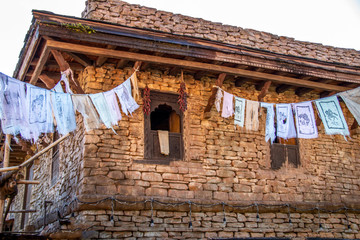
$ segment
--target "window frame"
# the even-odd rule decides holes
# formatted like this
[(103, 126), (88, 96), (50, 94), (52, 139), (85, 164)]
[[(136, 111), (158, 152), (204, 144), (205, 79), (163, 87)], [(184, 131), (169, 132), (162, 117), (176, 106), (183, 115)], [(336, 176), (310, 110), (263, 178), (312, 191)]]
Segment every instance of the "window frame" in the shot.
[[(286, 140), (282, 139), (279, 140), (277, 136), (277, 142), (272, 143), (270, 147), (270, 151), (271, 169), (273, 170), (277, 170), (281, 168), (284, 164), (290, 165), (290, 164), (297, 168), (302, 165), (301, 164), (300, 158), (299, 143), (298, 138), (295, 138), (295, 144), (288, 144), (287, 145)], [(292, 150), (291, 149), (295, 151), (295, 154), (293, 154), (293, 159), (289, 160), (289, 150)]]
[[(144, 115), (144, 161), (139, 160), (145, 163), (164, 164), (168, 164), (173, 161), (182, 161), (184, 157), (184, 152), (183, 129), (183, 113), (180, 111), (178, 103), (177, 103), (179, 95), (175, 93), (164, 92), (156, 91), (151, 91), (150, 96), (151, 101), (150, 104), (150, 115)], [(151, 130), (151, 112), (155, 111), (158, 106), (164, 104), (165, 104), (171, 107), (180, 117), (180, 133), (170, 132), (169, 130), (169, 137), (170, 151), (171, 149), (171, 137), (176, 137), (180, 136), (180, 147), (179, 155), (180, 153), (180, 158), (161, 157), (157, 157), (153, 156), (154, 144), (151, 139), (157, 131), (155, 130)]]

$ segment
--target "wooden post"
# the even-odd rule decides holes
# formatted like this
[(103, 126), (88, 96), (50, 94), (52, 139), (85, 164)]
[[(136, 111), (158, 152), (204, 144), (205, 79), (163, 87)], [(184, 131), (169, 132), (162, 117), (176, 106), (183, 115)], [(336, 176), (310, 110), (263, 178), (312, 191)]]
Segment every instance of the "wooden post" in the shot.
[[(5, 146), (3, 162), (3, 167), (7, 168), (8, 166), (9, 168), (10, 150), (11, 135), (7, 134), (5, 138)], [(5, 200), (5, 196), (0, 195), (0, 234), (3, 230), (3, 228), (5, 219), (3, 218), (4, 212)]]

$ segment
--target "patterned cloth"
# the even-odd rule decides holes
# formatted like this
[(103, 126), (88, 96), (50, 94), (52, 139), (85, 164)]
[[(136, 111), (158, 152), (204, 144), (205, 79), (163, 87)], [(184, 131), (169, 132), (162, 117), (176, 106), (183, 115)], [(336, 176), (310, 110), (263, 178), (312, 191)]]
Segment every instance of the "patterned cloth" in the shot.
[(312, 104), (311, 102), (304, 102), (302, 103), (297, 103), (293, 104), (293, 108), (295, 112), (296, 125), (297, 133), (298, 138), (304, 138), (308, 139), (312, 138), (316, 138), (318, 137), (318, 133), (313, 109)]
[(338, 100), (336, 96), (333, 96), (321, 99), (315, 101), (317, 108), (318, 111), (323, 122), (326, 134), (332, 135), (336, 134), (340, 134), (344, 136), (346, 136), (350, 135), (348, 127)]
[(259, 118), (258, 120), (259, 109), (260, 103), (256, 101), (247, 100), (246, 103), (246, 121), (245, 119), (246, 128), (247, 130), (258, 131), (259, 127)]
[(347, 107), (353, 115), (356, 120), (360, 126), (360, 87), (345, 92), (339, 93), (340, 96), (344, 101)]
[(74, 111), (78, 111), (83, 117), (86, 131), (93, 129), (99, 128), (101, 124), (101, 121), (91, 101), (88, 96), (89, 95), (81, 95), (73, 94), (75, 95), (71, 95), (73, 103), (74, 109)]
[(270, 138), (271, 141), (271, 145), (275, 140), (276, 136), (275, 129), (275, 123), (274, 119), (275, 117), (274, 104), (270, 103), (266, 103), (262, 102), (261, 105), (261, 107), (263, 107), (267, 109), (266, 123), (265, 136), (265, 141), (268, 142)]
[(119, 99), (121, 106), (122, 111), (127, 115), (130, 113), (131, 115), (138, 107), (139, 109), (139, 106), (131, 95), (131, 84), (130, 79), (127, 79), (124, 83), (120, 85), (113, 89), (117, 95)]
[(28, 112), (26, 108), (25, 92), (24, 83), (10, 77), (4, 74), (0, 73), (1, 85), (1, 116), (2, 114), (1, 121), (2, 130), (4, 134), (10, 134), (14, 136), (20, 133), (22, 128), (26, 122), (26, 113)]
[(28, 126), (30, 131), (32, 132), (32, 137), (34, 141), (38, 138), (41, 133), (49, 133), (53, 132), (53, 117), (52, 113), (51, 102), (50, 91), (42, 88), (37, 87), (33, 85), (27, 84), (27, 92), (26, 96), (27, 108), (28, 112), (26, 113)]
[(276, 107), (277, 128), (277, 136), (285, 139), (294, 138), (296, 137), (296, 132), (294, 124), (294, 120), (292, 111), (291, 104), (277, 104)]
[(54, 92), (52, 93), (51, 94), (51, 98), (53, 110), (57, 125), (57, 130), (60, 134), (64, 135), (75, 130), (76, 129), (76, 125), (75, 114), (70, 94)]
[(245, 104), (246, 100), (242, 98), (238, 97), (235, 96), (235, 109), (234, 124), (240, 126), (240, 127), (244, 127), (245, 111)]
[(224, 91), (224, 95), (223, 102), (222, 112), (221, 116), (225, 118), (231, 117), (234, 113), (233, 98), (234, 96), (231, 94)]

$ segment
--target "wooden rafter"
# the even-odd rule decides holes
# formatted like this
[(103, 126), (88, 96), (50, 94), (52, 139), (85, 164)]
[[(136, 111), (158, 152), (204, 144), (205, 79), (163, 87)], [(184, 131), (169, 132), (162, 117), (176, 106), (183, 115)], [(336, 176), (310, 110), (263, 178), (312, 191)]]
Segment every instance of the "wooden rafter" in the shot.
[(56, 85), (57, 81), (51, 78), (47, 75), (43, 73), (44, 74), (39, 75), (39, 79), (45, 84), (48, 89), (52, 89)]
[[(61, 53), (57, 50), (52, 49), (51, 52), (53, 55), (60, 68), (61, 73), (62, 72), (67, 70), (71, 67), (70, 66), (66, 60), (64, 58)], [(69, 81), (73, 83), (73, 86), (76, 91), (76, 93), (80, 94), (84, 94), (85, 93), (83, 89), (80, 87), (80, 83), (74, 78), (70, 77), (69, 80)], [(49, 40), (47, 41), (51, 41), (53, 40)]]
[(38, 78), (41, 73), (46, 62), (48, 58), (50, 53), (50, 49), (45, 45), (40, 56), (38, 63), (30, 80), (29, 83), (35, 85), (38, 80)]
[(82, 66), (87, 67), (92, 65), (92, 64), (91, 60), (84, 55), (82, 54), (76, 54), (74, 53), (68, 52), (65, 54), (67, 54), (77, 62), (81, 64)]
[(140, 61), (179, 66), (179, 67), (213, 72), (224, 73), (239, 76), (247, 77), (260, 80), (270, 80), (274, 82), (282, 83), (296, 86), (307, 87), (315, 89), (335, 91), (345, 91), (351, 89), (351, 88), (335, 85), (304, 80), (290, 77), (282, 76), (259, 72), (223, 66), (193, 61), (169, 58), (151, 55), (130, 52), (94, 47), (87, 46), (76, 44), (60, 42), (52, 40), (48, 40), (47, 45), (49, 48), (92, 55)]
[[(206, 107), (205, 108), (204, 113), (209, 112), (210, 112), (211, 109), (215, 102), (216, 95), (218, 88), (214, 87), (212, 88), (212, 92), (208, 100), (208, 103)], [(222, 74), (219, 74), (218, 78), (215, 83), (216, 86), (221, 87), (222, 87), (224, 79), (225, 79), (226, 75), (225, 73), (220, 73)]]
[(268, 82), (265, 82), (263, 86), (259, 95), (258, 96), (258, 101), (261, 102), (266, 95), (272, 82), (270, 81), (266, 81)]

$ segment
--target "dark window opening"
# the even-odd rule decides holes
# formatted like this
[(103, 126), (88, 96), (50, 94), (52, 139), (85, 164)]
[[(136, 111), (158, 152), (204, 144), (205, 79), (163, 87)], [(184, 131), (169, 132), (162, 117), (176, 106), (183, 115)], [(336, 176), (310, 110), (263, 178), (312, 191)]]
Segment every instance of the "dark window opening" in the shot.
[[(151, 112), (149, 116), (145, 116), (145, 159), (159, 161), (162, 163), (173, 160), (181, 160), (183, 156), (182, 122), (182, 114), (179, 109), (178, 101), (178, 95), (165, 93), (151, 92), (150, 96), (151, 100)], [(169, 150), (169, 154), (167, 155), (161, 153), (160, 144), (159, 130), (168, 131)]]

